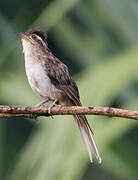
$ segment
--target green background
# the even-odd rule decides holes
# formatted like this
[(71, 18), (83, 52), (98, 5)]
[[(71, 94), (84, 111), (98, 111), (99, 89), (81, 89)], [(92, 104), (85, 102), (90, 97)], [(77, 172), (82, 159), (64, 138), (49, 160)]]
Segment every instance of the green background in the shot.
[[(48, 32), (48, 44), (53, 53), (69, 67), (70, 71), (77, 83), (79, 88), (83, 105), (90, 106), (109, 106), (127, 109), (138, 110), (138, 51), (137, 47), (138, 43), (138, 1), (134, 0), (52, 0), (28, 0), (21, 1), (17, 0), (7, 1), (1, 0), (0, 7), (0, 104), (5, 105), (20, 105), (33, 106), (41, 101), (40, 97), (33, 93), (27, 81), (24, 69), (24, 60), (22, 52), (21, 42), (16, 35), (19, 32), (23, 32), (32, 27), (38, 27)], [(138, 180), (138, 134), (137, 121), (118, 118), (111, 118), (99, 116), (87, 116), (95, 135), (95, 139), (100, 150), (103, 161), (100, 166), (94, 158), (94, 164), (90, 163), (89, 159), (72, 116), (57, 116), (53, 119), (44, 117), (40, 118), (36, 121), (22, 118), (5, 118), (0, 120), (0, 180), (95, 180), (99, 179), (106, 180)]]

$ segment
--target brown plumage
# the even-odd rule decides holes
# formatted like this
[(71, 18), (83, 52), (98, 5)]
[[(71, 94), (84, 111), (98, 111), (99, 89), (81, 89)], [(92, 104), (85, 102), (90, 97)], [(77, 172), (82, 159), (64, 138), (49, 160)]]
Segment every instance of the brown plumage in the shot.
[[(25, 64), (26, 72), (28, 79), (29, 82), (33, 90), (39, 94), (44, 100), (43, 102), (38, 105), (42, 105), (50, 100), (54, 103), (51, 105), (49, 110), (56, 104), (68, 106), (81, 106), (80, 98), (78, 88), (75, 82), (72, 78), (70, 74), (66, 65), (64, 64), (57, 58), (52, 54), (47, 45), (46, 38), (47, 40), (47, 34), (43, 31), (40, 30), (36, 28), (33, 28), (24, 33), (19, 33), (19, 37), (21, 38), (23, 46), (23, 50), (25, 57)], [(80, 133), (89, 155), (90, 160), (92, 163), (92, 156), (89, 144), (91, 145), (93, 149), (97, 159), (100, 164), (101, 162), (101, 158), (99, 154), (98, 149), (93, 137), (93, 133), (89, 125), (85, 115), (74, 115), (74, 118), (77, 125), (79, 129)]]

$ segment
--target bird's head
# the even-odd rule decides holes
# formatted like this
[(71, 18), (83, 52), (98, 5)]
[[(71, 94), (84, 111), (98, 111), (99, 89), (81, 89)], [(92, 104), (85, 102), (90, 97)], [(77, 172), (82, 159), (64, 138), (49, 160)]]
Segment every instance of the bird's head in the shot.
[(47, 41), (46, 43), (47, 37), (47, 36), (46, 32), (43, 31), (37, 28), (34, 28), (30, 29), (27, 31), (23, 33), (22, 32), (17, 35), (22, 41), (24, 51), (25, 53), (27, 49), (28, 52), (29, 48), (31, 50), (32, 48), (30, 47), (33, 47), (33, 49), (37, 49), (35, 48), (39, 49), (37, 48), (44, 50), (47, 46)]

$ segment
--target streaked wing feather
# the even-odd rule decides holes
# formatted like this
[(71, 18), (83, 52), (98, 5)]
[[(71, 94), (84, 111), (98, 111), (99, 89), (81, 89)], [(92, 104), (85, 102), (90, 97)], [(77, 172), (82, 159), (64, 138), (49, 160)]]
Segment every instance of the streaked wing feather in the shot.
[(54, 84), (57, 89), (59, 89), (66, 94), (69, 99), (71, 100), (74, 105), (81, 105), (80, 101), (79, 92), (77, 86), (75, 82), (72, 78), (70, 74), (66, 65), (62, 63), (59, 59), (55, 57), (51, 54), (47, 60), (46, 58), (44, 62), (45, 70), (45, 71), (47, 75), (50, 79), (52, 84)]

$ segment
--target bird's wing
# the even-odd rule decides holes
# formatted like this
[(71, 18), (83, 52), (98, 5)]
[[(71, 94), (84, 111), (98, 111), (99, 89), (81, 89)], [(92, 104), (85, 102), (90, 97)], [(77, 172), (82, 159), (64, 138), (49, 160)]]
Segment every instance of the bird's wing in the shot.
[(49, 57), (45, 59), (44, 63), (45, 71), (47, 75), (51, 81), (51, 82), (55, 87), (63, 92), (71, 101), (74, 105), (81, 105), (80, 100), (80, 98), (78, 88), (75, 82), (72, 78), (70, 74), (66, 65), (64, 64), (57, 58), (52, 55), (49, 56)]

